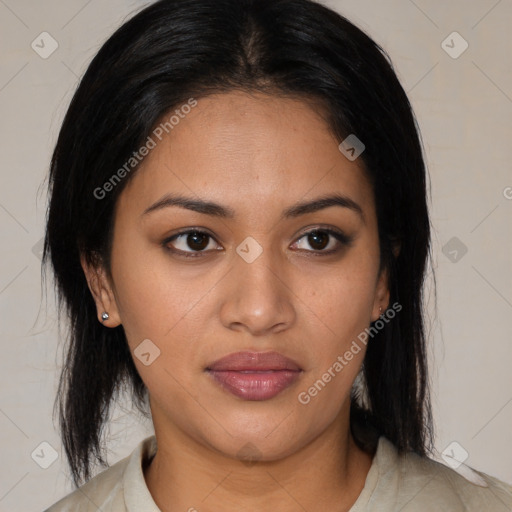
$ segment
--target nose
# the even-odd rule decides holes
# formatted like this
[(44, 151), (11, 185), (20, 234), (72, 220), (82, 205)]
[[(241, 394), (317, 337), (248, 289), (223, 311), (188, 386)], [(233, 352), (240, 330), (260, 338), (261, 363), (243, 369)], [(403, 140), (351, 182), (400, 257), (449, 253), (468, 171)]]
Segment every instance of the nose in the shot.
[(223, 285), (223, 300), (220, 311), (221, 321), (226, 328), (240, 331), (245, 330), (253, 336), (263, 336), (267, 334), (277, 333), (290, 328), (296, 320), (296, 310), (294, 306), (294, 300), (293, 285), (291, 281), (290, 273), (286, 268), (286, 258), (277, 256), (269, 249), (265, 249), (254, 261), (249, 262), (237, 254), (234, 259), (233, 267)]

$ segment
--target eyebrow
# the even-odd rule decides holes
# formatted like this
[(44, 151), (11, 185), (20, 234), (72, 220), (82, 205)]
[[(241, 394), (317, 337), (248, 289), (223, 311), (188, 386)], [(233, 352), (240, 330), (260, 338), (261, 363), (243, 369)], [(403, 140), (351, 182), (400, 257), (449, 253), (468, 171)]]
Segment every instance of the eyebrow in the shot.
[[(222, 218), (231, 219), (235, 217), (235, 212), (232, 208), (210, 201), (173, 194), (167, 194), (143, 211), (142, 216), (170, 207), (179, 207), (197, 212), (203, 214)], [(360, 205), (350, 198), (340, 194), (330, 194), (308, 201), (301, 201), (284, 210), (281, 215), (281, 220), (298, 217), (305, 214), (316, 212), (329, 207), (336, 206), (346, 208), (358, 214), (364, 223), (365, 219), (363, 210)]]

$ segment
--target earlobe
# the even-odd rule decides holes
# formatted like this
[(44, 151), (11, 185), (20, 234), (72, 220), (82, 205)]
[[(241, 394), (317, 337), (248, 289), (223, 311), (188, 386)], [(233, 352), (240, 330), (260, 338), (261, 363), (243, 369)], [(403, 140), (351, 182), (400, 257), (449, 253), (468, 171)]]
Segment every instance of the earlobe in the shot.
[[(390, 299), (389, 282), (389, 266), (385, 266), (381, 271), (378, 280), (372, 314), (371, 319), (372, 322), (376, 321), (387, 309), (389, 306)], [(399, 238), (393, 238), (391, 242), (393, 257), (396, 261), (400, 253), (402, 244)]]
[(398, 238), (394, 238), (392, 242), (392, 250), (395, 260), (397, 259), (401, 251), (401, 245), (402, 247), (401, 240)]
[(108, 327), (115, 327), (121, 324), (121, 320), (119, 314), (116, 301), (111, 284), (104, 266), (99, 259), (93, 262), (88, 261), (84, 255), (81, 255), (80, 260), (89, 288), (95, 302), (96, 306), (98, 320), (104, 325)]

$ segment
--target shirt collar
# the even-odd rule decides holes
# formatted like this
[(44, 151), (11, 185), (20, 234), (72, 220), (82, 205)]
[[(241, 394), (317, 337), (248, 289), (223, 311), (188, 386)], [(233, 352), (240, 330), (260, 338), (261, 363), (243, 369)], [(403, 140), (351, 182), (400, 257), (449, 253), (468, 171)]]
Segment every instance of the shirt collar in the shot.
[(123, 476), (123, 485), (125, 505), (128, 512), (161, 512), (155, 503), (150, 493), (145, 480), (142, 467), (143, 461), (153, 457), (157, 449), (156, 437), (153, 435), (143, 440), (136, 448), (131, 455)]

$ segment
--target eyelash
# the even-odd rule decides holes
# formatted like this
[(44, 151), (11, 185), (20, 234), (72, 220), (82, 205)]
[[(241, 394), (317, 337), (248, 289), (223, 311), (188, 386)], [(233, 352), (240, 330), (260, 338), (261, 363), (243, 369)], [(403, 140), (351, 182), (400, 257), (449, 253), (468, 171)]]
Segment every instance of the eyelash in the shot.
[[(298, 250), (308, 252), (315, 256), (326, 256), (334, 254), (340, 251), (344, 247), (350, 247), (354, 239), (354, 236), (349, 236), (342, 232), (331, 228), (326, 228), (316, 227), (316, 228), (301, 234), (297, 241), (313, 233), (325, 233), (335, 238), (341, 246), (327, 251), (323, 250)], [(193, 258), (202, 257), (203, 254), (211, 251), (183, 251), (179, 249), (174, 249), (168, 246), (170, 243), (181, 236), (192, 234), (199, 234), (208, 236), (211, 239), (215, 240), (215, 238), (208, 232), (198, 229), (187, 229), (177, 233), (172, 236), (165, 239), (162, 243), (164, 249), (174, 254), (188, 258)]]

